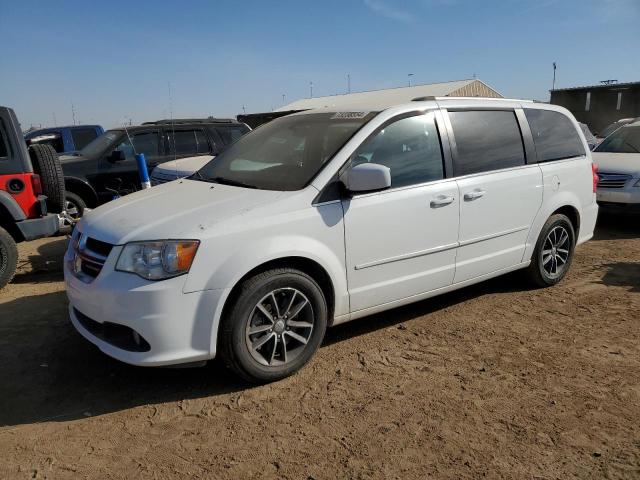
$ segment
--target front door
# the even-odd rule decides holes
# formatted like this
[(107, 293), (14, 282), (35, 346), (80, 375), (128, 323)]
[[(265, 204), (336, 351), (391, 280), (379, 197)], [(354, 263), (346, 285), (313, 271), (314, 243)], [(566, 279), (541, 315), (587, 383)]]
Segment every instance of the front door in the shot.
[(131, 132), (123, 135), (114, 150), (122, 153), (125, 159), (117, 161), (110, 160), (111, 151), (107, 152), (105, 157), (100, 160), (98, 180), (98, 192), (101, 202), (108, 201), (115, 195), (115, 191), (122, 195), (141, 189), (135, 154), (144, 153), (150, 174), (154, 166), (158, 164), (160, 159), (160, 138), (158, 130)]
[(458, 232), (459, 208), (458, 188), (454, 179), (445, 180), (442, 150), (434, 112), (401, 118), (386, 125), (364, 142), (350, 160), (350, 165), (367, 162), (381, 164), (390, 168), (392, 183), (391, 188), (382, 192), (359, 194), (343, 201), (347, 275), (351, 312), (392, 302), (450, 285), (453, 281)]

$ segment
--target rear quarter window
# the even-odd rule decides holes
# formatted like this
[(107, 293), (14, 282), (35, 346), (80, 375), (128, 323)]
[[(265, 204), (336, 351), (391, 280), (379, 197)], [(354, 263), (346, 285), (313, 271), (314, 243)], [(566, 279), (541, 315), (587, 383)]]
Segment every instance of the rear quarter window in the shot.
[(81, 150), (86, 146), (98, 136), (96, 130), (92, 128), (85, 128), (81, 129), (71, 129), (71, 134), (74, 142), (75, 150)]
[(538, 162), (544, 162), (569, 158), (586, 155), (582, 141), (573, 123), (569, 118), (562, 113), (548, 110), (532, 109), (523, 109), (531, 130), (536, 151)]

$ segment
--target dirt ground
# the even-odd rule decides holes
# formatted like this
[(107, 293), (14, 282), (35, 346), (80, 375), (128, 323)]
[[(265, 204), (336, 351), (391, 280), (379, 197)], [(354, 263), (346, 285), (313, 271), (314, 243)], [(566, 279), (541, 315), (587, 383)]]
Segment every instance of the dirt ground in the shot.
[(579, 248), (569, 276), (555, 288), (534, 291), (516, 274), (331, 329), (315, 359), (301, 373), (273, 385), (253, 387), (240, 383), (215, 362), (198, 369), (149, 369), (127, 366), (105, 356), (73, 330), (68, 320), (60, 263), (66, 241), (61, 237), (20, 245), (21, 263), (15, 281), (0, 293), (0, 478), (263, 478), (318, 479), (504, 478), (533, 479), (640, 478), (640, 218), (606, 217), (601, 220), (594, 240)]

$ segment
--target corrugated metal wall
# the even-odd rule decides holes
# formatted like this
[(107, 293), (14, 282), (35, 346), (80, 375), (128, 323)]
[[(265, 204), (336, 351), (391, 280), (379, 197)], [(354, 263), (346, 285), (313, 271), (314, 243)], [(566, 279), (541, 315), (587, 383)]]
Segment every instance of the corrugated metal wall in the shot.
[(474, 80), (474, 81), (452, 92), (446, 96), (457, 97), (478, 97), (499, 98), (503, 98), (503, 96), (482, 82), (478, 80)]

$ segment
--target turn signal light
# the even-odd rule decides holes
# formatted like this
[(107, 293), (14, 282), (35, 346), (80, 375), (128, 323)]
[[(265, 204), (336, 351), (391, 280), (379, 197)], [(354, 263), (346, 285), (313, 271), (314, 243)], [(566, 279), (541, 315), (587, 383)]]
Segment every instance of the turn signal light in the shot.
[(35, 195), (39, 195), (42, 194), (42, 185), (40, 176), (37, 174), (33, 174), (31, 177), (31, 181), (33, 190)]

